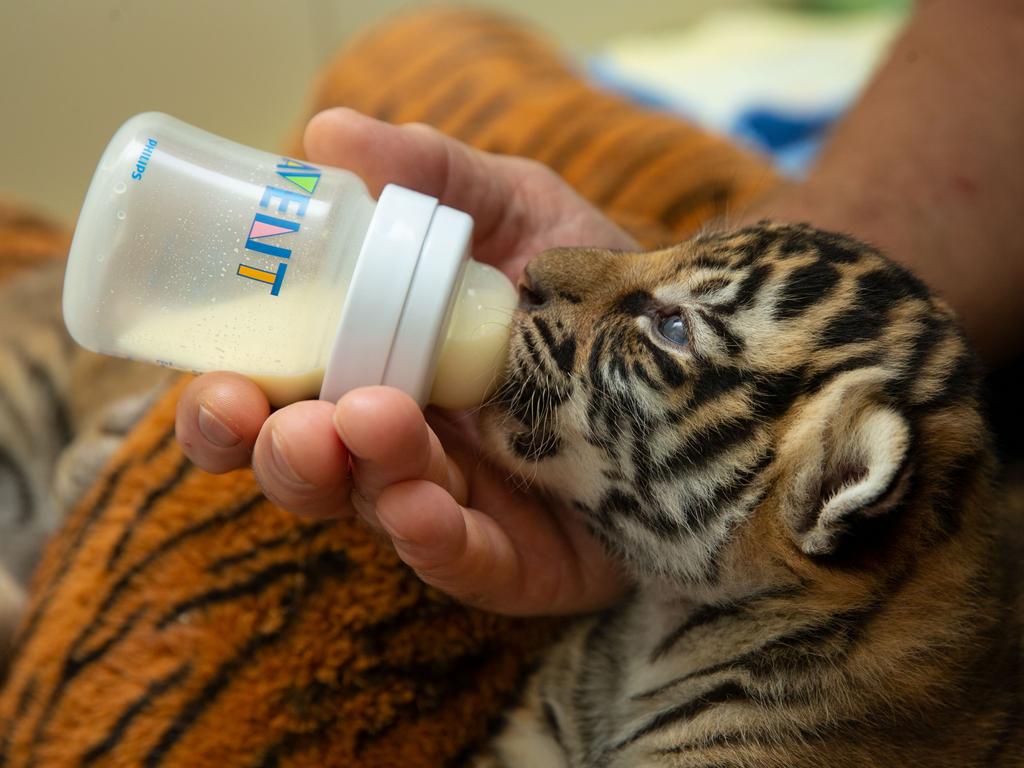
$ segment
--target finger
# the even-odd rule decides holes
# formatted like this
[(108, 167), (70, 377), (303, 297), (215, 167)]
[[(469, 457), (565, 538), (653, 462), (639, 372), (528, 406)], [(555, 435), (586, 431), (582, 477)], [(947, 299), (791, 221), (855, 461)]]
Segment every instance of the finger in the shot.
[(210, 472), (221, 473), (248, 465), (255, 441), (262, 425), (269, 415), (270, 407), (264, 394), (255, 383), (237, 374), (225, 372), (216, 372), (203, 375), (190, 382), (178, 401), (175, 422), (176, 436), (186, 456), (198, 466)]
[(521, 174), (516, 169), (524, 162), (488, 154), (472, 148), (424, 125), (395, 126), (369, 117), (350, 109), (336, 108), (319, 113), (308, 124), (304, 138), (306, 151), (311, 160), (351, 170), (361, 176), (375, 196), (390, 182), (436, 197), (444, 204), (469, 213), (474, 219), (477, 238), (483, 238), (498, 228), (506, 217)]
[(391, 537), (397, 553), (424, 581), (465, 603), (479, 608), (515, 614), (521, 612), (538, 613), (534, 606), (522, 606), (522, 575), (521, 562), (511, 540), (493, 519), (482, 513), (459, 505), (453, 497), (436, 484), (414, 480), (391, 485), (382, 492), (377, 501), (377, 513), (382, 527)]
[(346, 108), (332, 108), (312, 118), (305, 132), (305, 148), (311, 160), (352, 170), (363, 178), (374, 195), (391, 182), (437, 197), (444, 204), (469, 213), (474, 218), (475, 257), (503, 268), (510, 277), (516, 278), (526, 260), (542, 250), (555, 245), (579, 243), (626, 249), (638, 247), (636, 241), (583, 199), (549, 168), (535, 161), (486, 153), (468, 146), (428, 126), (417, 124), (397, 126), (376, 120)]
[(351, 454), (355, 486), (352, 501), (357, 510), (372, 523), (376, 524), (375, 503), (381, 491), (393, 483), (415, 479), (432, 482), (464, 499), (465, 485), (455, 467), (448, 459), (437, 437), (427, 425), (422, 412), (414, 400), (397, 389), (386, 387), (366, 387), (349, 392), (339, 402), (334, 412), (334, 427)]
[(351, 489), (348, 452), (333, 427), (332, 418), (334, 408), (330, 403), (321, 401), (305, 401), (292, 404), (273, 414), (266, 422), (256, 442), (253, 458), (253, 466), (256, 476), (268, 497), (282, 507), (300, 515), (312, 517), (326, 517), (345, 514), (351, 511), (349, 500)]
[(614, 604), (628, 588), (623, 574), (599, 547), (579, 530), (561, 521), (534, 498), (521, 494), (511, 499), (506, 489), (501, 497), (485, 493), (480, 502), (488, 502), (487, 513), (460, 504), (436, 484), (419, 481), (409, 481), (390, 485), (378, 496), (376, 508), (380, 526), (390, 535), (397, 553), (423, 580), (463, 602), (485, 609), (512, 615), (566, 614), (599, 610)]

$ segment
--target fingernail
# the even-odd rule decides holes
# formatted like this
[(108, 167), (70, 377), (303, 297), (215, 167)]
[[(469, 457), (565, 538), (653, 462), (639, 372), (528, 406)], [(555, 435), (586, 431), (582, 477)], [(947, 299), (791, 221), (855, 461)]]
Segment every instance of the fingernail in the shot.
[(199, 430), (206, 440), (218, 447), (233, 447), (241, 441), (241, 437), (204, 405), (200, 404), (199, 408), (198, 417)]
[(276, 430), (271, 431), (271, 448), (272, 460), (278, 473), (286, 480), (295, 485), (300, 486), (312, 486), (309, 482), (300, 476), (294, 469), (286, 457), (286, 452), (283, 443)]

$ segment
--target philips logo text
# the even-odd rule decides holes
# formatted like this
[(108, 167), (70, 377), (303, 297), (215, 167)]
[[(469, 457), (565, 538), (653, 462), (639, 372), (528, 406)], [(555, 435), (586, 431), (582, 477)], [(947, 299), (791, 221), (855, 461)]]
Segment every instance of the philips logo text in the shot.
[(135, 166), (135, 170), (131, 173), (131, 178), (137, 181), (141, 181), (146, 169), (149, 161), (158, 143), (156, 139), (149, 138), (138, 159)]

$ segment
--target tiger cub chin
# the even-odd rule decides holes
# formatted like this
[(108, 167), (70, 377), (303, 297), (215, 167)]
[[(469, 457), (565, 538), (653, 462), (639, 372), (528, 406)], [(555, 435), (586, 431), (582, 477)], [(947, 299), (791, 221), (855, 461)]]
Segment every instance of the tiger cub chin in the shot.
[(482, 418), (486, 440), (497, 457), (571, 513), (631, 572), (636, 588), (621, 607), (579, 621), (550, 653), (477, 765), (493, 766), (716, 766), (1024, 766), (1020, 695), (1021, 636), (1014, 604), (1017, 589), (999, 565), (991, 487), (994, 462), (978, 404), (976, 364), (951, 310), (912, 275), (856, 240), (806, 227), (765, 223), (738, 232), (709, 234), (655, 253), (617, 253), (594, 249), (562, 249), (543, 253), (524, 273), (505, 382)]

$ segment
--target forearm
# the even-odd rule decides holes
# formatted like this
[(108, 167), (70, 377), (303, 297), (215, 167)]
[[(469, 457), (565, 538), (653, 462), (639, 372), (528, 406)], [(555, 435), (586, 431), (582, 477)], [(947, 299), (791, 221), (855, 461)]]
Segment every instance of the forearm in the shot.
[(927, 0), (918, 3), (915, 14), (866, 92), (841, 124), (806, 181), (788, 187), (756, 207), (748, 216), (808, 221), (818, 226), (846, 231), (875, 244), (916, 271), (953, 304), (988, 360), (997, 360), (1021, 349), (1024, 338), (1024, 158), (1024, 3), (1019, 0)]

